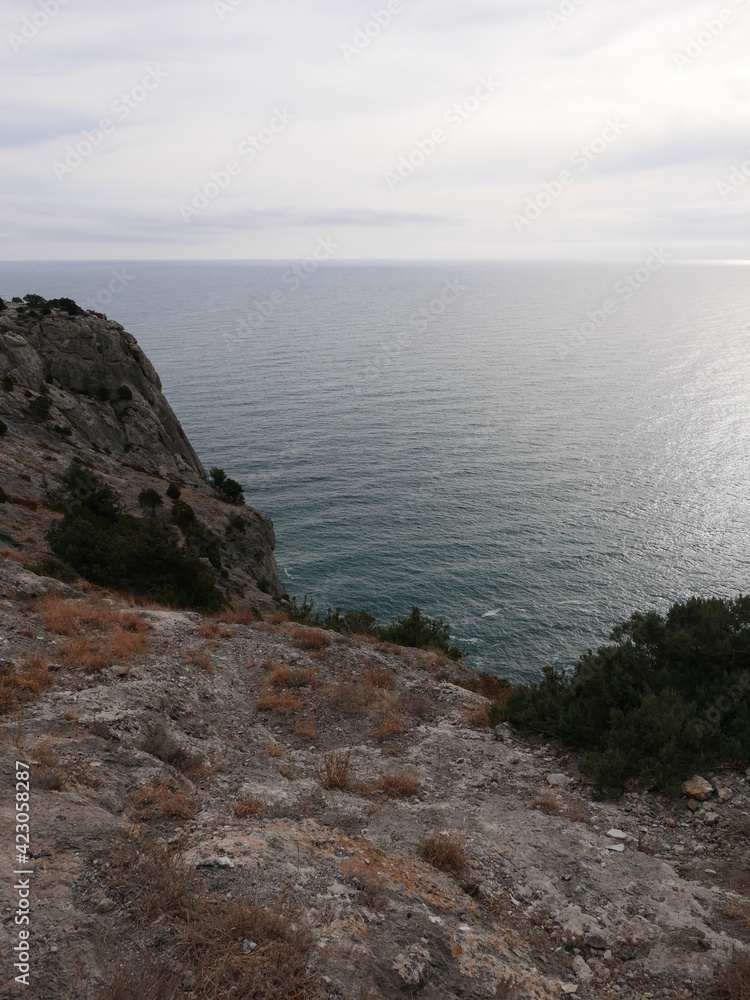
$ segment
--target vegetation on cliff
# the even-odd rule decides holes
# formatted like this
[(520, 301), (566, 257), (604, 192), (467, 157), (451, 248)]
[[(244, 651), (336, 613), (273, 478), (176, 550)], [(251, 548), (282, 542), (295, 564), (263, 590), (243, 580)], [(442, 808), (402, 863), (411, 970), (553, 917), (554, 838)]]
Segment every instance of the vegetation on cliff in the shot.
[(750, 596), (731, 600), (693, 598), (684, 603), (675, 603), (664, 617), (654, 612), (636, 614), (613, 630), (610, 643), (582, 656), (571, 676), (547, 667), (541, 682), (515, 689), (504, 707), (504, 718), (523, 730), (549, 734), (586, 753), (580, 769), (594, 778), (599, 795), (618, 795), (631, 781), (675, 795), (686, 778), (703, 770), (750, 763)]
[(55, 555), (91, 583), (134, 593), (170, 606), (193, 608), (208, 612), (217, 611), (226, 603), (211, 574), (189, 541), (181, 548), (174, 536), (152, 514), (142, 519), (124, 513), (120, 498), (111, 487), (80, 461), (74, 460), (62, 478), (60, 488), (50, 496), (65, 512), (62, 521), (48, 533), (48, 540)]

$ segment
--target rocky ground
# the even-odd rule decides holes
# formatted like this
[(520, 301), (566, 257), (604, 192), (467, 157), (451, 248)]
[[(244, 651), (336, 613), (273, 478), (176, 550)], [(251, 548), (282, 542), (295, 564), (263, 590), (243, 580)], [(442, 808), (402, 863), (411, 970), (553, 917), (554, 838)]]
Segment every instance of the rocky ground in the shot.
[[(470, 690), (476, 679), (443, 657), (315, 630), (236, 613), (209, 620), (193, 613), (136, 608), (87, 588), (82, 592), (28, 573), (15, 560), (2, 563), (0, 651), (4, 672), (0, 757), (6, 869), (12, 848), (14, 764), (31, 762), (32, 986), (22, 990), (8, 981), (17, 899), (9, 870), (0, 885), (3, 996), (70, 998), (207, 996), (426, 997), (689, 997), (705, 994), (750, 941), (750, 773), (708, 774), (690, 802), (633, 791), (618, 802), (594, 803), (571, 757), (557, 746), (488, 730), (486, 699)], [(256, 916), (201, 931), (205, 953), (187, 947), (203, 920), (236, 904)], [(232, 977), (265, 968), (264, 992), (231, 992)], [(200, 909), (189, 918), (177, 884), (182, 877)], [(205, 955), (222, 953), (222, 972), (205, 968)]]

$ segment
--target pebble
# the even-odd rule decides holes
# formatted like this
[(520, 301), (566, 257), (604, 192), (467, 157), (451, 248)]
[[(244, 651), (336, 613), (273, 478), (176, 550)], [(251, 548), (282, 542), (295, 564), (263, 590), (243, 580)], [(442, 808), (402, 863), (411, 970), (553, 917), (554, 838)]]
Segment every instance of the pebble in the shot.
[(628, 835), (621, 830), (613, 828), (607, 832), (607, 836), (613, 839), (620, 840), (624, 841), (628, 839)]

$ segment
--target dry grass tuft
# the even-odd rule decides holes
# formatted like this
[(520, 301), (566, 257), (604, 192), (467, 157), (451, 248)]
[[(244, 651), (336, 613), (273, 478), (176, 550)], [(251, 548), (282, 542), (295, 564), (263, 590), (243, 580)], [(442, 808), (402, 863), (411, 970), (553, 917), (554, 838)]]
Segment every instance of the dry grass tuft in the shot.
[(370, 661), (366, 661), (369, 665), (364, 677), (364, 683), (372, 691), (377, 693), (389, 691), (393, 687), (394, 681), (394, 674), (392, 670), (388, 668), (375, 666)]
[(196, 648), (186, 650), (184, 656), (187, 663), (198, 667), (209, 675), (213, 675), (215, 672), (210, 656), (205, 647), (200, 649)]
[(268, 678), (268, 684), (272, 687), (279, 689), (295, 689), (312, 686), (316, 680), (316, 672), (312, 669), (292, 668), (273, 661), (271, 665), (271, 672)]
[(324, 630), (305, 626), (297, 626), (292, 631), (292, 641), (297, 648), (310, 651), (321, 651), (331, 646), (331, 638)]
[(359, 859), (348, 859), (342, 862), (341, 869), (342, 876), (348, 879), (359, 889), (363, 903), (371, 909), (382, 909), (385, 905), (386, 901), (384, 880), (382, 875), (370, 865)]
[(151, 821), (159, 819), (191, 819), (195, 817), (198, 811), (198, 803), (194, 797), (184, 790), (175, 790), (166, 783), (154, 778), (149, 784), (136, 790), (131, 796), (134, 807), (133, 818), (138, 821)]
[(491, 705), (490, 701), (475, 702), (463, 708), (462, 713), (463, 717), (467, 724), (475, 728), (486, 729), (489, 725), (489, 716)]
[(277, 744), (272, 743), (267, 746), (266, 750), (267, 756), (274, 758), (278, 758), (283, 755), (283, 751), (282, 747)]
[(269, 624), (273, 625), (286, 624), (289, 620), (287, 611), (277, 610), (276, 611), (270, 612), (263, 615), (263, 621)]
[(327, 789), (337, 789), (346, 790), (351, 786), (350, 770), (352, 751), (339, 750), (324, 754), (323, 765), (316, 773), (323, 786)]
[(37, 699), (52, 686), (53, 681), (48, 662), (38, 655), (29, 655), (19, 665), (0, 664), (0, 715), (9, 713)]
[(447, 831), (441, 832), (435, 831), (425, 835), (418, 846), (422, 858), (440, 870), (459, 876), (463, 873), (467, 865), (467, 861), (464, 849), (464, 838), (458, 831)]
[(386, 742), (395, 737), (404, 734), (410, 727), (410, 722), (404, 714), (399, 703), (394, 699), (386, 697), (383, 702), (379, 717), (372, 730), (372, 736), (379, 742)]
[(115, 664), (127, 663), (144, 654), (147, 647), (146, 636), (147, 624), (140, 615), (119, 610), (99, 598), (92, 597), (86, 600), (67, 600), (53, 594), (39, 601), (36, 607), (36, 614), (47, 629), (68, 638), (59, 649), (61, 662), (66, 666), (77, 668), (89, 673), (97, 672)]
[(234, 817), (241, 819), (248, 818), (252, 816), (261, 817), (266, 811), (266, 807), (260, 800), (253, 798), (244, 798), (236, 801), (230, 805), (229, 810)]
[[(110, 889), (127, 909), (136, 930), (159, 922), (163, 947), (168, 950), (149, 971), (150, 979), (144, 980), (152, 998), (159, 1000), (182, 995), (187, 973), (191, 981), (190, 995), (196, 1000), (227, 1000), (231, 997), (252, 997), (256, 1000), (276, 1000), (280, 997), (299, 998), (316, 995), (317, 984), (307, 970), (312, 941), (296, 913), (287, 912), (282, 906), (275, 910), (227, 901), (224, 896), (209, 894), (200, 877), (185, 862), (180, 851), (151, 840), (132, 841), (115, 853), (109, 873)], [(109, 984), (101, 997), (148, 997), (140, 980), (126, 979), (120, 970), (113, 986)], [(258, 946), (246, 955), (244, 941), (252, 941)], [(178, 986), (175, 974), (180, 973)]]
[(715, 973), (715, 985), (709, 989), (705, 995), (708, 1000), (750, 1000), (750, 950), (741, 951), (734, 949), (730, 958), (726, 965), (719, 967)]
[(303, 713), (298, 713), (295, 719), (294, 730), (294, 735), (303, 739), (313, 740), (316, 735), (316, 731), (315, 712), (313, 708), (307, 712)]
[(300, 711), (302, 707), (302, 702), (296, 697), (286, 690), (276, 693), (267, 689), (261, 691), (257, 697), (255, 707), (258, 712), (270, 712), (276, 714), (287, 716)]
[(548, 815), (557, 811), (559, 807), (557, 800), (551, 795), (545, 794), (541, 796), (535, 797), (530, 804), (531, 809), (539, 810)]
[(197, 633), (200, 638), (209, 639), (234, 638), (234, 633), (230, 630), (225, 628), (221, 628), (219, 622), (215, 619), (206, 621), (199, 626)]
[(148, 732), (141, 744), (141, 749), (152, 756), (173, 767), (190, 778), (198, 778), (208, 773), (208, 769), (202, 756), (182, 748), (162, 726), (154, 726)]
[(333, 708), (344, 716), (358, 718), (367, 714), (373, 699), (373, 692), (360, 683), (352, 681), (337, 682), (330, 690), (330, 702)]
[(419, 778), (415, 773), (400, 769), (395, 771), (381, 775), (377, 786), (378, 790), (389, 798), (404, 799), (412, 797), (418, 794), (420, 786)]

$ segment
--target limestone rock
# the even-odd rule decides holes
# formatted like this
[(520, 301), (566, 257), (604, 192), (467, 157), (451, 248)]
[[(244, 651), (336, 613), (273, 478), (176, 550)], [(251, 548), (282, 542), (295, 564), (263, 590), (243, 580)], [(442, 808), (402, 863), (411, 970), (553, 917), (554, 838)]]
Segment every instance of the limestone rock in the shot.
[(712, 797), (713, 793), (713, 789), (710, 783), (700, 776), (695, 776), (684, 783), (683, 788), (683, 792), (690, 798), (699, 801), (706, 801)]

